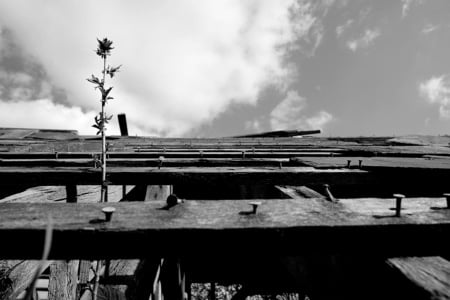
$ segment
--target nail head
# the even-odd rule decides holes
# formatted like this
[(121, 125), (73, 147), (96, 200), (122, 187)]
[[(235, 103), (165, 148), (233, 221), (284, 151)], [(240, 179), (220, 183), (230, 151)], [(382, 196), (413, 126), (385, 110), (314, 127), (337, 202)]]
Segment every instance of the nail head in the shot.
[(106, 221), (110, 221), (112, 217), (112, 214), (117, 210), (113, 207), (105, 207), (101, 209), (103, 210), (102, 211), (105, 215), (105, 217)]

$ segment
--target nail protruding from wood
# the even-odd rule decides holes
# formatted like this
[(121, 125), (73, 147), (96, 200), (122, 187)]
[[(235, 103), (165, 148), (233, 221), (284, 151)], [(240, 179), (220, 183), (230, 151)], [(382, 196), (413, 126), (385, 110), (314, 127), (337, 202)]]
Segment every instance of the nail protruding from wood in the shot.
[(450, 193), (444, 193), (443, 195), (446, 199), (447, 204), (447, 208), (449, 208), (450, 210)]
[(396, 200), (396, 204), (395, 211), (396, 211), (395, 215), (396, 217), (400, 217), (401, 215), (401, 207), (402, 199), (406, 197), (402, 194), (393, 194), (393, 196)]
[(347, 168), (350, 168), (351, 164), (351, 160), (347, 160)]
[(103, 208), (102, 209), (103, 214), (104, 212), (105, 217), (105, 221), (107, 222), (111, 221), (113, 213), (117, 210), (113, 207), (105, 207)]
[(245, 159), (245, 151), (242, 151), (242, 159)]
[(257, 210), (258, 206), (262, 204), (260, 201), (253, 201), (248, 203), (252, 206), (252, 213), (255, 214), (257, 213)]
[(359, 167), (361, 170), (362, 164), (362, 160), (359, 160)]
[(329, 188), (329, 185), (327, 184), (322, 185), (324, 186), (325, 194), (327, 200), (333, 202), (338, 202), (338, 201), (332, 194)]
[(159, 156), (158, 165), (158, 169), (162, 169), (161, 168), (163, 164), (164, 158), (164, 156)]
[(176, 195), (177, 194), (171, 194), (167, 197), (166, 202), (167, 207), (172, 207), (180, 203), (183, 203), (184, 201), (183, 199), (179, 199)]

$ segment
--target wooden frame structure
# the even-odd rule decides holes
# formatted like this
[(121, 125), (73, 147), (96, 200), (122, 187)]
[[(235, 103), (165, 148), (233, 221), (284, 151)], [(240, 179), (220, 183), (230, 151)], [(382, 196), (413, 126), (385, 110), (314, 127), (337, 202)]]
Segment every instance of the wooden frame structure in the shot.
[[(159, 139), (123, 137), (110, 137), (108, 179), (111, 185), (134, 185), (134, 189), (129, 192), (125, 190), (118, 199), (129, 203), (107, 203), (116, 209), (110, 222), (105, 220), (101, 210), (106, 204), (83, 203), (80, 189), (85, 185), (97, 185), (100, 181), (100, 170), (95, 166), (99, 141), (88, 137), (64, 138), (64, 132), (58, 132), (57, 139), (38, 139), (35, 132), (24, 138), (0, 138), (0, 187), (5, 191), (0, 203), (0, 237), (2, 241), (15, 241), (0, 248), (0, 259), (38, 259), (41, 254), (47, 215), (51, 214), (55, 225), (50, 260), (142, 259), (134, 274), (107, 276), (101, 280), (104, 284), (125, 283), (135, 291), (129, 299), (183, 299), (189, 295), (189, 282), (241, 283), (243, 287), (234, 299), (253, 294), (270, 294), (294, 292), (316, 299), (359, 299), (364, 291), (373, 290), (363, 297), (368, 299), (410, 297), (421, 299), (448, 299), (450, 292), (450, 250), (446, 238), (450, 233), (450, 216), (449, 201), (444, 194), (450, 191), (450, 151), (447, 138), (377, 138), (334, 139), (305, 137), (300, 138)], [(65, 186), (67, 203), (14, 203), (14, 197), (5, 195), (34, 186)], [(165, 200), (174, 191), (184, 202), (168, 208)], [(61, 268), (52, 268), (59, 277), (81, 275), (69, 270), (61, 273)], [(268, 196), (265, 186), (278, 192), (278, 197)], [(397, 202), (393, 193), (403, 193), (407, 197)], [(76, 299), (69, 292), (64, 299)], [(156, 201), (134, 202), (148, 198)]]

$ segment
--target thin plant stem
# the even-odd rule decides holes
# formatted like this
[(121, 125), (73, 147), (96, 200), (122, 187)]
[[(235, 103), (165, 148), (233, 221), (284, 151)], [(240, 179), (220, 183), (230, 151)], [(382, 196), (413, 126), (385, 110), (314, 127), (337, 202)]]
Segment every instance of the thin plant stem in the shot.
[[(103, 127), (101, 132), (102, 136), (102, 177), (101, 194), (101, 198), (100, 202), (107, 202), (107, 196), (106, 169), (106, 141), (105, 128)], [(105, 104), (106, 100), (102, 99), (102, 106), (101, 115), (104, 121), (106, 119), (105, 106)], [(106, 71), (106, 55), (103, 60), (104, 65), (103, 68), (103, 84), (105, 87)]]
[(47, 264), (48, 257), (50, 250), (52, 242), (53, 226), (53, 221), (51, 215), (48, 215), (47, 225), (45, 234), (44, 247), (43, 254), (41, 260), (38, 267), (35, 272), (34, 276), (30, 285), (27, 290), (26, 294), (24, 298), (26, 300), (31, 300), (33, 296), (33, 294), (37, 281), (44, 270), (44, 269)]

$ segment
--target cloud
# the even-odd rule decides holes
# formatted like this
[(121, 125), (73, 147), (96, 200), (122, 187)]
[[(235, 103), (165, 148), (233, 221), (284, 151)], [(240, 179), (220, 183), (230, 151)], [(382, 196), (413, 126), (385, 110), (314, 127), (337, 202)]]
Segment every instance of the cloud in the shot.
[(433, 77), (419, 84), (419, 91), (421, 96), (430, 103), (439, 105), (439, 109), (440, 117), (448, 119), (450, 118), (450, 75), (443, 75), (439, 77)]
[(262, 126), (259, 120), (250, 120), (245, 122), (245, 129), (254, 132), (261, 132), (262, 130)]
[(438, 29), (439, 29), (440, 26), (438, 25), (434, 25), (430, 23), (429, 23), (427, 24), (426, 24), (424, 28), (423, 28), (421, 32), (424, 34), (428, 34)]
[(347, 46), (351, 51), (356, 52), (357, 50), (367, 48), (373, 44), (374, 40), (380, 36), (381, 34), (380, 29), (376, 28), (372, 30), (371, 29), (367, 29), (362, 36), (356, 39), (350, 40), (347, 42)]
[(10, 29), (17, 43), (30, 57), (34, 57), (43, 67), (53, 87), (63, 88), (67, 99), (63, 100), (53, 96), (45, 99), (53, 102), (53, 108), (68, 112), (78, 106), (80, 112), (96, 111), (99, 107), (98, 94), (85, 79), (92, 73), (99, 74), (101, 63), (94, 53), (97, 38), (107, 37), (113, 40), (115, 48), (108, 62), (113, 65), (122, 64), (123, 68), (114, 80), (106, 83), (114, 86), (113, 95), (115, 99), (107, 105), (108, 113), (126, 112), (131, 133), (179, 136), (202, 124), (207, 123), (226, 110), (231, 103), (256, 104), (260, 92), (268, 85), (277, 86), (282, 90), (292, 79), (292, 70), (285, 62), (286, 55), (293, 44), (300, 40), (310, 42), (315, 50), (321, 39), (320, 23), (313, 15), (315, 7), (305, 1), (283, 0), (277, 1), (242, 1), (238, 0), (224, 1), (195, 0), (177, 1), (135, 1), (131, 2), (98, 0), (94, 2), (36, 0), (32, 1), (18, 0), (14, 1), (0, 1), (0, 25)]
[(338, 38), (348, 29), (349, 29), (351, 25), (352, 25), (354, 21), (353, 19), (349, 19), (343, 24), (336, 27), (336, 34)]
[(329, 112), (322, 111), (311, 117), (304, 116), (304, 111), (307, 105), (306, 99), (302, 97), (295, 91), (289, 91), (286, 96), (286, 98), (277, 105), (272, 111), (270, 115), (270, 122), (272, 130), (292, 130), (296, 129), (300, 130), (317, 129), (321, 129), (326, 126), (329, 122), (333, 120), (333, 116)]
[[(82, 112), (80, 108), (76, 107), (67, 107), (60, 104), (56, 104), (48, 99), (38, 99), (40, 100), (26, 101), (10, 101), (6, 102), (0, 99), (0, 118), (2, 127), (17, 127), (21, 124), (27, 124), (20, 127), (26, 127), (48, 129), (72, 129), (77, 128), (81, 133), (88, 134), (96, 134), (90, 126), (93, 124), (93, 119), (96, 113), (94, 112)], [(116, 128), (112, 127), (110, 129), (114, 130)]]
[(422, 0), (401, 0), (402, 4), (402, 18), (403, 18), (407, 16), (410, 9), (412, 5), (418, 5), (423, 4), (424, 1)]

